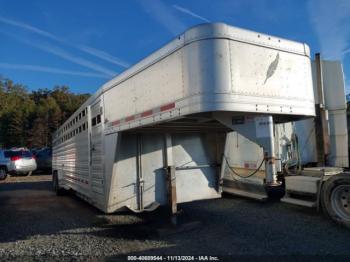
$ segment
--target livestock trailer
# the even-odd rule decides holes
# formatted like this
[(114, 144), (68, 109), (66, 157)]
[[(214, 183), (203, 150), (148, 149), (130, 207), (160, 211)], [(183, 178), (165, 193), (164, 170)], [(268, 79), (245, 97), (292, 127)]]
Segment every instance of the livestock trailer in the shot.
[(160, 205), (170, 204), (174, 213), (178, 203), (221, 197), (225, 165), (225, 155), (229, 149), (225, 147), (226, 135), (233, 129), (263, 147), (266, 187), (279, 187), (275, 162), (273, 131), (274, 123), (283, 123), (315, 116), (315, 109), (309, 46), (305, 44), (218, 23), (201, 25), (191, 28), (160, 49), (106, 83), (93, 95), (53, 134), (53, 185), (58, 194), (63, 189), (76, 191), (77, 195), (108, 214), (125, 208), (138, 212), (153, 210)]

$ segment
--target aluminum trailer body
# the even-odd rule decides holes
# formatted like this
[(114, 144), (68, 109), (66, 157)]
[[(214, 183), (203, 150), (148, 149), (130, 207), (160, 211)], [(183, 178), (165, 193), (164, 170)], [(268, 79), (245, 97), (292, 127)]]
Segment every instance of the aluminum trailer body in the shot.
[[(246, 118), (271, 127), (271, 118), (278, 122), (285, 122), (315, 115), (309, 48), (304, 44), (233, 27), (223, 24), (204, 24), (190, 29), (157, 51), (105, 84), (80, 107), (54, 134), (53, 145), (53, 176), (55, 189), (72, 189), (80, 196), (106, 213), (111, 213), (126, 207), (137, 212), (152, 210), (158, 206), (221, 197), (223, 175), (222, 168), (226, 134), (231, 130), (234, 119)], [(257, 126), (255, 135), (264, 138), (265, 134), (264, 127)]]

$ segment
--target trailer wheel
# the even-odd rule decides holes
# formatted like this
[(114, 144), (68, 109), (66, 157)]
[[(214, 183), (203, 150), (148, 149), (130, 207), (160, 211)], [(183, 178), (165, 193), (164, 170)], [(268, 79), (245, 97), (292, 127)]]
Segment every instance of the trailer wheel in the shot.
[(63, 188), (59, 187), (59, 185), (58, 176), (56, 172), (54, 174), (53, 172), (52, 178), (52, 182), (53, 190), (56, 194), (58, 196), (64, 195), (65, 191)]
[(341, 175), (336, 175), (328, 179), (324, 184), (322, 188), (322, 206), (325, 213), (332, 219), (338, 223), (350, 228), (350, 174), (339, 174)]

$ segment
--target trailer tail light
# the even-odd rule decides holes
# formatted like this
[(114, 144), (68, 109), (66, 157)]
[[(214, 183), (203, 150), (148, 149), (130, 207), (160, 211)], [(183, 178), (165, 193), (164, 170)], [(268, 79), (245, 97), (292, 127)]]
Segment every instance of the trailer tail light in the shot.
[(19, 160), (22, 158), (19, 156), (14, 156), (10, 158), (12, 162), (13, 161)]

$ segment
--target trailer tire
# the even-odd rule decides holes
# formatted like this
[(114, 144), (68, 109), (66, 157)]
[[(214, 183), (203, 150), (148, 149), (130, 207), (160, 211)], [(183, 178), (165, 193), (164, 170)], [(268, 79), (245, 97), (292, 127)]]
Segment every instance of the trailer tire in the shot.
[(53, 190), (56, 194), (57, 196), (61, 196), (65, 194), (65, 190), (59, 186), (59, 182), (57, 172), (54, 172), (52, 176), (52, 182)]
[(267, 194), (270, 199), (274, 199), (278, 200), (282, 198), (285, 194), (285, 186), (282, 184), (278, 186), (270, 186), (266, 187), (266, 190)]
[(7, 176), (6, 168), (2, 167), (0, 167), (0, 180), (5, 180)]
[(343, 173), (332, 177), (325, 181), (322, 187), (321, 203), (323, 210), (327, 216), (339, 224), (343, 225), (350, 229), (350, 174)]

